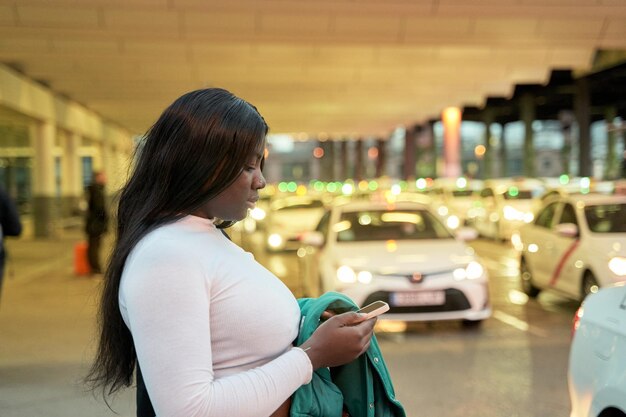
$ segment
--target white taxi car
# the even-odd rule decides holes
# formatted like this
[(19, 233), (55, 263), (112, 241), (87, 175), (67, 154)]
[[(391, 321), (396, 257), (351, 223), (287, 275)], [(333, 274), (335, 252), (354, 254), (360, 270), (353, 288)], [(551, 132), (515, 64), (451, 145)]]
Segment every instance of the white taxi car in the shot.
[(577, 195), (554, 197), (538, 212), (536, 220), (520, 229), (520, 268), (522, 289), (531, 297), (537, 296), (542, 289), (553, 289), (575, 299), (582, 299), (588, 294), (602, 287), (626, 280), (626, 196), (593, 194)]
[(508, 179), (486, 180), (480, 194), (480, 204), (475, 211), (473, 225), (479, 232), (483, 236), (499, 240), (510, 240), (518, 229), (525, 224), (532, 222), (534, 217), (535, 200), (545, 191), (542, 181), (526, 178), (519, 179)]
[(360, 306), (379, 300), (387, 302), (392, 308), (380, 318), (407, 321), (461, 320), (466, 324), (476, 324), (491, 316), (487, 272), (477, 259), (472, 248), (461, 239), (475, 238), (478, 234), (472, 229), (460, 229), (458, 238), (444, 225), (438, 216), (430, 211), (427, 198), (424, 203), (409, 201), (384, 202), (356, 201), (334, 206), (325, 213), (314, 232), (306, 233), (303, 237), (304, 246), (298, 250), (303, 286), (312, 295), (327, 291), (339, 291), (349, 296)]
[(295, 250), (300, 246), (299, 241), (301, 234), (307, 231), (313, 230), (324, 212), (324, 202), (319, 196), (300, 195), (293, 195), (274, 199), (270, 204), (265, 224), (266, 248), (271, 251), (290, 250)]
[(569, 356), (568, 383), (571, 406), (571, 417), (626, 417), (626, 411), (626, 340), (626, 286), (622, 283), (612, 287), (608, 287), (588, 296), (576, 315), (573, 338)]

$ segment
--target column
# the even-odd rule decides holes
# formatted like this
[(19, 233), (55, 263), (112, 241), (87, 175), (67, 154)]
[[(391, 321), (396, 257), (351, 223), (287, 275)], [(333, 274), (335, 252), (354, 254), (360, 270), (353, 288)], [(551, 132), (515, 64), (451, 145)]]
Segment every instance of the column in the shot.
[(55, 142), (56, 132), (56, 126), (50, 122), (41, 122), (35, 126), (31, 133), (33, 137), (33, 148), (34, 152), (33, 169), (33, 228), (35, 237), (53, 237), (55, 233), (56, 223), (58, 216), (55, 201), (55, 170), (53, 150)]
[(590, 91), (588, 79), (582, 78), (576, 81), (576, 93), (574, 101), (575, 113), (579, 128), (579, 176), (584, 177), (588, 177), (592, 175), (591, 166), (591, 149), (590, 128), (591, 120), (590, 97)]
[(75, 133), (69, 132), (63, 137), (62, 148), (63, 153), (61, 162), (62, 166), (61, 188), (62, 192), (61, 210), (60, 217), (71, 217), (79, 214), (79, 202), (84, 192), (82, 182), (82, 170), (81, 163), (78, 151), (81, 144), (81, 136)]
[(344, 181), (349, 178), (350, 173), (348, 166), (348, 140), (344, 138), (340, 143), (339, 166), (339, 180)]
[(500, 141), (500, 151), (501, 171), (500, 173), (503, 178), (509, 176), (508, 159), (508, 152), (506, 140), (506, 123), (502, 123), (502, 131)]
[(617, 133), (613, 126), (614, 121), (617, 116), (617, 112), (615, 107), (608, 107), (605, 111), (605, 121), (608, 127), (607, 132), (607, 152), (606, 159), (607, 163), (605, 167), (604, 178), (609, 179), (614, 179), (619, 178), (619, 167), (621, 159), (621, 155), (619, 155), (619, 160), (616, 150)]
[(534, 177), (535, 175), (534, 144), (534, 137), (532, 125), (536, 117), (536, 112), (533, 94), (525, 93), (520, 98), (520, 115), (525, 127), (525, 135), (523, 149), (523, 176)]
[(376, 162), (376, 177), (379, 178), (386, 174), (384, 169), (386, 161), (386, 141), (383, 139), (377, 139), (376, 143), (376, 147), (378, 151)]
[(572, 142), (572, 125), (575, 119), (573, 112), (569, 110), (564, 110), (559, 113), (559, 119), (561, 126), (564, 142), (563, 147), (561, 152), (561, 156), (562, 174), (570, 175), (570, 165)]
[(363, 138), (358, 138), (355, 143), (355, 160), (354, 179), (356, 183), (364, 178), (363, 170), (364, 172), (363, 165)]
[(453, 178), (461, 175), (461, 140), (460, 136), (461, 114), (460, 109), (453, 107), (449, 107), (444, 110), (442, 114), (442, 119), (444, 130), (444, 171), (443, 176)]
[(320, 160), (321, 171), (321, 175), (320, 179), (326, 182), (335, 181), (335, 173), (334, 169), (335, 161), (334, 143), (331, 139), (321, 143), (324, 152), (324, 156)]
[(310, 173), (310, 180), (321, 180), (321, 159), (324, 158), (324, 150), (322, 146), (322, 142), (316, 139), (312, 152), (312, 157), (310, 161), (310, 167), (309, 165)]
[(483, 168), (481, 173), (483, 178), (489, 179), (494, 177), (493, 172), (493, 152), (491, 140), (491, 126), (495, 120), (494, 114), (494, 110), (490, 108), (485, 108), (483, 115), (483, 122), (485, 125), (485, 134), (484, 139), (485, 153), (483, 157)]
[(403, 171), (402, 178), (407, 181), (414, 180), (416, 175), (415, 169), (416, 163), (416, 138), (418, 131), (419, 127), (416, 125), (407, 128), (405, 132), (405, 142), (403, 158)]

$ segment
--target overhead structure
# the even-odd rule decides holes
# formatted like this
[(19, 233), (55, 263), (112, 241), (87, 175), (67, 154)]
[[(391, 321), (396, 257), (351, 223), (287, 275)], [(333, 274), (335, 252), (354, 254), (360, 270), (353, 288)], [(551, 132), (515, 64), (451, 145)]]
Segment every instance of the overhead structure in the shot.
[(552, 69), (570, 69), (582, 74), (589, 70), (597, 49), (626, 49), (626, 5), (625, 1), (533, 0), (297, 0), (240, 0), (227, 2), (219, 0), (0, 0), (0, 61), (58, 93), (85, 106), (122, 127), (137, 133), (145, 131), (167, 104), (185, 91), (208, 86), (224, 87), (256, 104), (275, 133), (304, 133), (311, 137), (385, 137), (395, 126), (420, 123), (437, 116), (448, 106), (482, 106), (487, 97), (510, 97), (516, 84), (546, 85)]

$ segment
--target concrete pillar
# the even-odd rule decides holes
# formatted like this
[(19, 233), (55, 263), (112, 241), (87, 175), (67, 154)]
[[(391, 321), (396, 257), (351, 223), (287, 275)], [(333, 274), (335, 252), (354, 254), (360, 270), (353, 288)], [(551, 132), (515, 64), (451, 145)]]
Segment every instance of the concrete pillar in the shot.
[(621, 155), (618, 156), (616, 151), (617, 137), (617, 131), (611, 127), (617, 115), (617, 111), (615, 107), (608, 107), (605, 111), (605, 119), (606, 123), (609, 128), (607, 132), (607, 150), (606, 163), (604, 175), (605, 179), (615, 179), (619, 177), (619, 168), (621, 160)]
[(575, 118), (573, 112), (569, 110), (564, 110), (559, 113), (559, 119), (561, 124), (562, 132), (564, 140), (564, 144), (561, 152), (561, 156), (562, 174), (570, 175), (570, 164), (572, 144), (572, 125)]
[(500, 140), (500, 151), (501, 171), (500, 173), (503, 178), (509, 176), (508, 159), (508, 153), (506, 137), (506, 123), (502, 123), (502, 132)]
[(310, 180), (317, 180), (321, 179), (320, 174), (321, 176), (321, 159), (325, 156), (321, 155), (315, 153), (317, 152), (317, 148), (323, 152), (322, 142), (317, 139), (313, 150), (313, 154), (311, 158), (309, 167), (310, 173)]
[(363, 173), (364, 169), (363, 164), (363, 139), (357, 139), (355, 142), (355, 155), (354, 159), (355, 163), (354, 168), (354, 180), (358, 182), (364, 178), (364, 174)]
[(494, 111), (490, 108), (486, 108), (483, 113), (483, 122), (485, 125), (485, 132), (484, 139), (485, 153), (483, 157), (483, 164), (481, 172), (483, 178), (489, 179), (494, 177), (493, 161), (494, 161), (493, 149), (491, 145), (491, 125), (495, 122)]
[(574, 103), (575, 113), (579, 128), (579, 176), (584, 177), (588, 177), (592, 175), (590, 126), (591, 122), (590, 89), (588, 79), (581, 78), (576, 81), (576, 93)]
[(55, 194), (55, 164), (53, 150), (55, 144), (56, 132), (56, 126), (50, 122), (41, 122), (34, 127), (31, 131), (34, 154), (33, 167), (33, 229), (35, 237), (54, 237), (58, 215)]
[(414, 180), (416, 175), (415, 169), (416, 163), (416, 138), (418, 131), (419, 127), (415, 124), (414, 126), (408, 127), (405, 132), (405, 143), (403, 157), (403, 171), (402, 178), (405, 180)]
[(61, 182), (61, 217), (68, 217), (79, 214), (79, 202), (84, 193), (82, 181), (82, 168), (78, 150), (81, 145), (81, 136), (75, 133), (70, 132), (63, 136), (61, 167), (62, 171)]
[(452, 178), (461, 176), (461, 139), (460, 135), (461, 117), (460, 109), (452, 107), (449, 107), (444, 110), (442, 114), (442, 121), (444, 129), (444, 171), (443, 176)]
[(378, 149), (378, 154), (376, 162), (376, 177), (378, 178), (386, 174), (384, 169), (386, 162), (386, 141), (383, 139), (377, 139), (376, 143), (377, 151)]
[(434, 122), (430, 121), (425, 125), (425, 129), (423, 130), (426, 153), (425, 159), (428, 161), (430, 168), (428, 172), (421, 176), (436, 178), (439, 174), (437, 167), (437, 148), (435, 143)]
[(321, 164), (321, 174), (320, 179), (327, 182), (331, 181), (335, 181), (335, 160), (334, 143), (331, 139), (321, 144), (324, 151), (324, 157), (320, 160)]
[(348, 165), (348, 142), (346, 138), (340, 142), (339, 153), (339, 180), (344, 181), (349, 178), (350, 172)]
[(534, 141), (534, 134), (532, 126), (533, 123), (536, 118), (536, 110), (533, 95), (527, 93), (520, 96), (520, 115), (525, 127), (525, 133), (523, 149), (523, 176), (534, 177), (535, 175)]

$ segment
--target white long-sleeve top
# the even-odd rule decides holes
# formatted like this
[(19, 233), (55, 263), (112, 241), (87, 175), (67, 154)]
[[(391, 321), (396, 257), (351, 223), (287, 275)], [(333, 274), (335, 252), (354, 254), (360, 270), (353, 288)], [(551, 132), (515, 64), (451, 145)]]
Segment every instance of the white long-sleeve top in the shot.
[(163, 226), (147, 234), (133, 249), (126, 262), (119, 290), (120, 313), (131, 332), (148, 393), (158, 417), (269, 416), (300, 386), (309, 382), (312, 375), (312, 365), (306, 353), (291, 346), (298, 333), (300, 312), (297, 302), (289, 290), (280, 280), (254, 260), (253, 256), (228, 240), (213, 224), (211, 220), (188, 215), (177, 222)]

